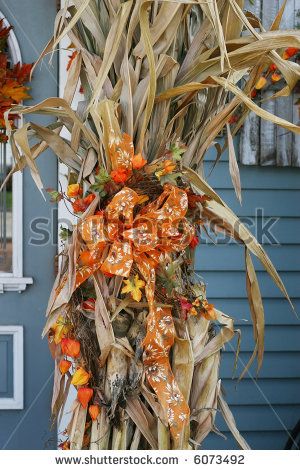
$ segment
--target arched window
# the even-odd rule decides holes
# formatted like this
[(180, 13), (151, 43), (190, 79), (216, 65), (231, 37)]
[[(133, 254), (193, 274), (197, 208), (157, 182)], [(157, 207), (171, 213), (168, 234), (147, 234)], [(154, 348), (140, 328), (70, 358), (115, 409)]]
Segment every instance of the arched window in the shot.
[[(25, 290), (27, 285), (32, 283), (32, 278), (27, 278), (23, 277), (23, 183), (23, 175), (19, 172), (14, 174), (11, 180), (0, 194), (0, 293), (7, 291), (21, 291)], [(0, 181), (3, 181), (13, 165), (13, 159), (11, 149), (9, 143), (0, 143)], [(13, 31), (10, 31), (8, 42), (8, 55), (12, 66), (22, 61), (21, 53), (16, 36)], [(3, 19), (5, 27), (9, 27), (9, 24), (0, 11), (0, 19)]]

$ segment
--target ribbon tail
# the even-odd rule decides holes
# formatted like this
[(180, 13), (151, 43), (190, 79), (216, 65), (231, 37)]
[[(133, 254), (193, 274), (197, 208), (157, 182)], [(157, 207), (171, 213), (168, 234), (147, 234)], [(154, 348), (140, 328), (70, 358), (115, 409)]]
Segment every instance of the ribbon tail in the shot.
[(145, 373), (148, 381), (155, 392), (162, 408), (165, 412), (172, 436), (175, 441), (179, 439), (181, 434), (189, 420), (190, 412), (189, 407), (177, 384), (170, 365), (169, 356), (170, 350), (174, 343), (175, 333), (175, 329), (171, 309), (167, 308), (156, 307), (154, 302), (155, 284), (155, 267), (145, 255), (139, 255), (137, 265), (146, 282), (146, 295), (149, 305), (149, 312), (147, 320), (147, 332), (143, 343), (144, 351), (144, 359)]

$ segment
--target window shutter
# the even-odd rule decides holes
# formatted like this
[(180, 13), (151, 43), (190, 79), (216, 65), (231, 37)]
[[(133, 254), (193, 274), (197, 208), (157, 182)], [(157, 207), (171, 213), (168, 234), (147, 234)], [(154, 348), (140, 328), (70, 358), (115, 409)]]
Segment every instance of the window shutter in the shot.
[[(293, 133), (268, 121), (263, 120), (257, 117), (254, 113), (250, 113), (246, 120), (241, 134), (240, 145), (240, 162), (246, 165), (277, 166), (289, 166), (300, 167), (300, 136)], [(299, 108), (295, 104), (300, 97), (300, 93), (296, 91), (290, 96), (267, 101), (262, 104), (262, 108), (270, 112), (291, 122), (298, 123), (300, 119), (299, 112)], [(254, 2), (247, 1), (245, 7), (250, 10), (260, 17), (265, 28), (269, 29), (274, 18), (284, 0), (255, 0)], [(299, 28), (300, 24), (300, 0), (288, 0), (285, 10), (281, 25), (281, 29), (290, 29)], [(274, 90), (267, 90), (262, 92), (262, 99), (266, 98), (274, 93)]]

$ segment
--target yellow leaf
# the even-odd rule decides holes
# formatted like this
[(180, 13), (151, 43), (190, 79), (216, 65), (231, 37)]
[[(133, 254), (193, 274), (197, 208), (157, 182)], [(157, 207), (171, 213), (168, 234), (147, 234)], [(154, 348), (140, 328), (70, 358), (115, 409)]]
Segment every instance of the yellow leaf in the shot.
[(135, 275), (134, 279), (131, 278), (123, 281), (125, 285), (123, 288), (121, 292), (124, 293), (130, 293), (132, 297), (135, 301), (140, 302), (142, 295), (141, 289), (144, 288), (145, 284), (144, 280), (139, 279), (138, 275)]
[(54, 333), (54, 340), (55, 344), (59, 344), (64, 336), (68, 333), (69, 329), (70, 328), (66, 325), (64, 317), (60, 315), (56, 321), (56, 323), (52, 326), (52, 330)]
[(26, 91), (30, 88), (20, 85), (17, 81), (13, 80), (9, 80), (1, 87), (1, 92), (5, 97), (10, 98), (16, 103), (20, 103), (22, 100), (30, 98), (30, 95)]

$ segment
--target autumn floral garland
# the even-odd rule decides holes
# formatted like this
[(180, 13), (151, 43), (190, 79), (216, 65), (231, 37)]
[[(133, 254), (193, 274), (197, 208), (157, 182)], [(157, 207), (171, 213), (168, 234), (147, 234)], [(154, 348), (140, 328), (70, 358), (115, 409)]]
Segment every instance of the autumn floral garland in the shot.
[[(216, 319), (215, 307), (206, 300), (204, 285), (194, 282), (192, 262), (193, 252), (199, 242), (198, 234), (201, 224), (198, 204), (205, 203), (207, 197), (194, 194), (181, 172), (181, 155), (184, 150), (180, 145), (173, 144), (159, 163), (152, 168), (141, 154), (135, 154), (131, 137), (124, 133), (121, 138), (111, 137), (109, 146), (112, 169), (110, 173), (102, 167), (97, 167), (94, 182), (85, 194), (82, 184), (76, 183), (68, 184), (67, 193), (49, 190), (53, 201), (65, 200), (71, 204), (74, 214), (79, 216), (87, 211), (93, 214), (83, 220), (79, 227), (81, 247), (76, 264), (76, 279), (71, 296), (77, 295), (83, 299), (77, 309), (87, 316), (95, 314), (96, 296), (90, 283), (92, 276), (100, 272), (106, 277), (123, 276), (123, 286), (121, 290), (123, 308), (133, 302), (146, 301), (149, 308), (147, 320), (147, 332), (142, 344), (144, 352), (143, 359), (146, 376), (164, 410), (174, 441), (179, 440), (189, 419), (189, 408), (174, 378), (169, 362), (169, 352), (174, 342), (175, 334), (174, 315), (184, 322), (189, 316), (202, 316), (208, 320)], [(60, 355), (59, 368), (62, 375), (69, 374), (72, 383), (77, 389), (77, 398), (82, 407), (88, 410), (91, 421), (97, 420), (103, 404), (97, 393), (96, 379), (82, 349), (78, 328), (71, 318), (59, 316), (50, 329), (49, 339), (55, 350), (57, 359)], [(190, 279), (189, 287), (177, 293), (174, 303), (174, 288), (178, 283), (178, 268), (182, 265)], [(54, 304), (58, 305), (65, 295), (68, 278), (67, 274), (56, 288)], [(70, 443), (68, 439), (60, 444), (63, 449), (69, 448)], [(88, 446), (90, 435), (88, 427), (84, 438)], [(63, 229), (62, 238), (68, 238), (71, 234)], [(170, 271), (161, 268), (166, 261)], [(139, 194), (145, 183), (148, 189)], [(159, 290), (163, 298), (157, 295)], [(101, 194), (101, 201), (96, 199)]]
[[(24, 100), (31, 97), (28, 93), (29, 87), (23, 85), (29, 80), (32, 67), (32, 64), (22, 64), (18, 63), (11, 67), (9, 60), (9, 55), (7, 49), (7, 42), (12, 26), (4, 26), (4, 19), (0, 19), (0, 24), (0, 142), (7, 142), (8, 138), (6, 134), (6, 129), (4, 117), (5, 113), (15, 105), (19, 104)], [(16, 115), (13, 116), (9, 115), (10, 124), (14, 126)]]

